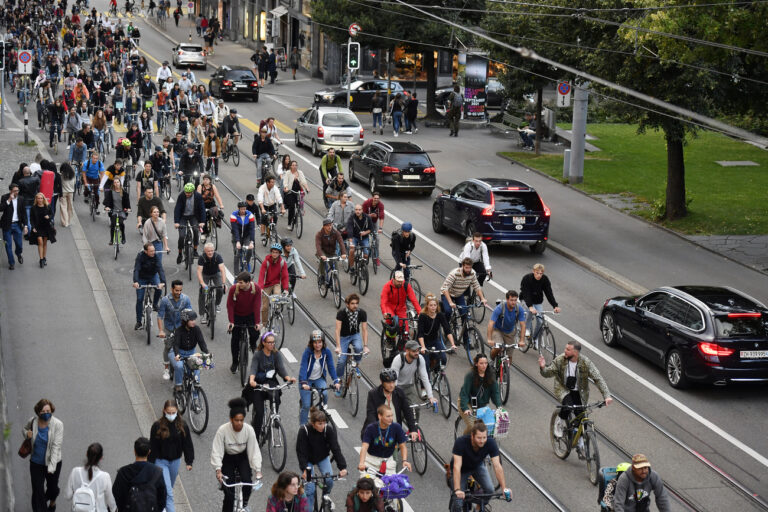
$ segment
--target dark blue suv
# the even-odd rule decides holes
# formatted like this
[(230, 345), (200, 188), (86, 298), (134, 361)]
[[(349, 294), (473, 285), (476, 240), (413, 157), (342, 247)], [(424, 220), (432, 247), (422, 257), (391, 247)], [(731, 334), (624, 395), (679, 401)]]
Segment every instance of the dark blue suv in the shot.
[(546, 248), (551, 212), (533, 188), (520, 181), (498, 178), (482, 178), (463, 181), (449, 190), (445, 190), (434, 202), (432, 212), (432, 225), (435, 232), (452, 230), (471, 238), (473, 232), (481, 233), (485, 242), (489, 244), (528, 244), (531, 251), (537, 254), (543, 253)]

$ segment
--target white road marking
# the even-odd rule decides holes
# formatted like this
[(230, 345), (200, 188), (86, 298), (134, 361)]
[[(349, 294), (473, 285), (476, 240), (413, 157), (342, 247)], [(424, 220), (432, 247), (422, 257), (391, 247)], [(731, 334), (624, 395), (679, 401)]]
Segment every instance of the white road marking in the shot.
[[(608, 354), (553, 319), (549, 319), (549, 323), (569, 337), (580, 342), (585, 347), (589, 348), (592, 352), (623, 372), (633, 380), (689, 417), (751, 457), (768, 469), (768, 457), (764, 456), (717, 425), (656, 386)], [(414, 229), (414, 233), (418, 234), (423, 240), (453, 261), (457, 261), (457, 255), (451, 253), (421, 232)], [(287, 143), (283, 145), (314, 168), (315, 164), (294, 148), (289, 148)], [(486, 282), (504, 294), (508, 291), (503, 287), (495, 279)], [(388, 211), (387, 216), (396, 222), (402, 224), (403, 220)], [(353, 193), (363, 199), (368, 199), (360, 193)]]
[(328, 411), (333, 421), (339, 429), (345, 429), (349, 428), (340, 415), (337, 410), (328, 408)]
[(282, 347), (280, 351), (289, 363), (295, 363), (298, 361), (287, 347)]

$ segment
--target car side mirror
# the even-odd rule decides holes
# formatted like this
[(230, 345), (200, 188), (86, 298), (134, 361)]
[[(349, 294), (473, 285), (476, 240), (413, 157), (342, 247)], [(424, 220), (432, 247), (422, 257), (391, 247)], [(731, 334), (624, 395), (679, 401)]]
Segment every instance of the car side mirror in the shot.
[(443, 190), (442, 193), (442, 195), (446, 196), (450, 196), (451, 195), (450, 190)]
[(636, 298), (630, 298), (625, 301), (626, 306), (635, 306), (636, 304)]

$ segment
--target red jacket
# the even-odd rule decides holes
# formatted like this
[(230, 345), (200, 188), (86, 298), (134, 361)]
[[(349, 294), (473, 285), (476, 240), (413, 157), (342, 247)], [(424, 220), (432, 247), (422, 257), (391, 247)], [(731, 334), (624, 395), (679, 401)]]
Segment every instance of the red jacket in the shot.
[(400, 318), (405, 318), (407, 314), (406, 298), (411, 302), (418, 315), (421, 309), (416, 296), (410, 284), (405, 284), (399, 288), (394, 285), (394, 279), (387, 282), (382, 289), (380, 300), (382, 315), (389, 313)]
[(280, 256), (277, 263), (272, 262), (272, 256), (268, 255), (264, 260), (260, 268), (258, 284), (262, 289), (267, 288), (280, 283), (283, 290), (289, 290), (289, 276), (285, 260)]
[[(228, 318), (230, 323), (234, 323), (234, 316), (248, 316), (253, 315), (255, 324), (260, 323), (261, 298), (262, 292), (261, 288), (255, 283), (251, 282), (249, 289), (242, 291), (237, 290), (237, 284), (231, 286), (228, 293), (227, 304)], [(237, 297), (234, 296), (237, 291)]]

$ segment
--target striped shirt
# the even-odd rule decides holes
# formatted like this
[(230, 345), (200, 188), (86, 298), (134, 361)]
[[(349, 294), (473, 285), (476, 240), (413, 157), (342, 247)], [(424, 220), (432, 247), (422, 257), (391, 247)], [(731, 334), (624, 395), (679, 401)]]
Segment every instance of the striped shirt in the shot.
[(451, 297), (457, 297), (462, 295), (471, 285), (476, 294), (480, 291), (480, 286), (475, 271), (471, 270), (470, 274), (465, 276), (462, 267), (460, 267), (450, 272), (446, 278), (441, 288), (441, 293), (448, 291)]

